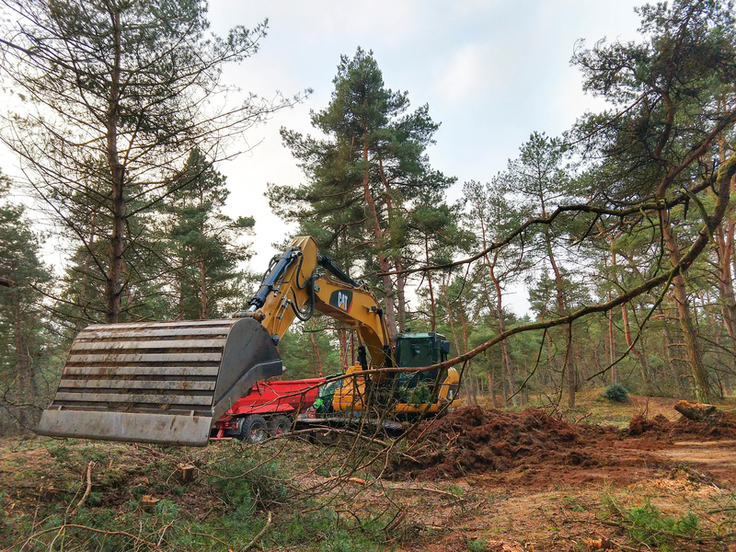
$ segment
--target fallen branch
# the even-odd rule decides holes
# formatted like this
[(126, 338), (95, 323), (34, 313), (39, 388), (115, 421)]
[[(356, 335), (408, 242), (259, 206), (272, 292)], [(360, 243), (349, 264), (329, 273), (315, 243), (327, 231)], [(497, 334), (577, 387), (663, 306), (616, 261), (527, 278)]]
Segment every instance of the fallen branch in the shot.
[(464, 501), (465, 499), (451, 492), (446, 491), (439, 489), (430, 487), (414, 486), (397, 486), (388, 488), (394, 491), (420, 491), (429, 492), (451, 497), (452, 498), (460, 501)]
[(242, 548), (240, 552), (246, 552), (255, 546), (262, 538), (265, 534), (272, 522), (272, 514), (269, 510), (268, 514), (268, 518), (266, 523), (259, 533), (243, 548)]
[(131, 539), (141, 544), (144, 544), (156, 550), (162, 550), (159, 546), (154, 543), (124, 531), (109, 531), (98, 529), (83, 525), (75, 524), (63, 524), (63, 525), (39, 531), (28, 537), (24, 542), (20, 549), (21, 552), (31, 541), (44, 534), (55, 531), (61, 531), (67, 528), (75, 528), (90, 531), (95, 533), (107, 535), (107, 536), (120, 535)]
[(717, 413), (717, 407), (714, 405), (695, 403), (691, 403), (685, 400), (680, 400), (674, 407), (675, 410), (691, 421), (701, 422)]
[(218, 542), (224, 546), (229, 550), (231, 551), (233, 549), (227, 543), (211, 534), (201, 533), (193, 531), (189, 528), (187, 528), (187, 532), (192, 535), (204, 537), (212, 539)]
[(92, 470), (95, 464), (95, 461), (90, 461), (87, 466), (86, 473), (86, 487), (85, 491), (83, 495), (79, 501), (70, 514), (70, 517), (74, 517), (80, 508), (84, 503), (88, 497), (91, 491), (92, 484), (91, 480)]

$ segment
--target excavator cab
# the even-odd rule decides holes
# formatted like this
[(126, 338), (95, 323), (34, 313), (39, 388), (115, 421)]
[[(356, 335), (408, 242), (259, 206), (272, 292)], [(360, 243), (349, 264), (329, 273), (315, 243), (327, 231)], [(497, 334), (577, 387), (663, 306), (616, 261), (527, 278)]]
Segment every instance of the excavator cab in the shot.
[[(407, 416), (437, 413), (444, 403), (456, 401), (457, 396), (459, 377), (455, 369), (437, 369), (413, 373), (400, 373), (395, 388), (396, 412)], [(434, 365), (446, 361), (450, 350), (450, 344), (443, 335), (435, 332), (426, 333), (404, 333), (397, 336), (395, 357), (398, 368), (416, 368)]]
[(427, 333), (405, 333), (397, 335), (396, 348), (396, 361), (398, 367), (419, 367), (428, 366), (442, 362), (446, 360), (450, 350), (450, 342), (446, 340), (444, 335), (434, 332)]

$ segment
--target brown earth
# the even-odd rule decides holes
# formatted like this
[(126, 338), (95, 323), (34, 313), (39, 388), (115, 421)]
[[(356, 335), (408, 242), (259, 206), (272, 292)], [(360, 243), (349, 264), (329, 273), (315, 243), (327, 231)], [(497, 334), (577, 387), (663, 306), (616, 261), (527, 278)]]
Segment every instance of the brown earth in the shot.
[[(387, 549), (407, 551), (515, 551), (660, 550), (736, 551), (736, 420), (729, 414), (701, 423), (663, 417), (664, 409), (648, 409), (653, 415), (636, 414), (624, 429), (611, 426), (569, 423), (535, 408), (514, 413), (466, 406), (440, 419), (420, 423), (407, 438), (408, 446), (392, 457), (382, 479), (374, 479), (370, 471), (348, 480), (329, 497), (348, 524), (376, 509), (398, 512), (384, 530)], [(4, 513), (9, 520), (21, 511), (31, 517), (41, 502), (52, 500), (71, 507), (78, 502), (84, 483), (81, 476), (89, 460), (96, 460), (92, 487), (103, 505), (125, 513), (135, 487), (159, 496), (164, 495), (195, 520), (219, 511), (218, 495), (205, 492), (204, 478), (213, 460), (232, 446), (218, 443), (194, 452), (112, 444), (78, 444), (65, 446), (44, 439), (36, 443), (0, 442), (0, 496), (5, 496)], [(639, 541), (631, 535), (631, 512), (648, 504), (675, 520), (692, 513), (698, 518), (703, 539), (673, 538), (666, 549)], [(258, 450), (292, 460), (296, 470), (309, 468), (307, 490), (338, 479), (339, 469), (322, 475), (310, 469), (337, 450), (294, 441), (272, 443)], [(176, 463), (185, 460), (203, 468), (195, 482), (186, 487), (183, 496), (175, 497), (170, 492), (177, 484)], [(285, 509), (274, 506), (274, 527), (288, 522)], [(147, 466), (158, 465), (157, 471), (148, 472)], [(318, 542), (308, 550), (323, 549)], [(263, 549), (273, 550), (266, 539)], [(301, 551), (303, 547), (277, 549)]]
[(642, 414), (633, 417), (627, 430), (598, 425), (570, 424), (533, 408), (517, 413), (466, 406), (441, 419), (421, 423), (409, 437), (410, 449), (390, 465), (388, 477), (398, 485), (464, 490), (470, 498), (461, 508), (435, 502), (425, 512), (426, 524), (447, 530), (442, 538), (427, 542), (423, 548), (407, 547), (407, 550), (483, 550), (504, 552), (534, 550), (651, 550), (660, 548), (634, 540), (626, 528), (631, 526), (630, 512), (646, 506), (674, 520), (693, 513), (698, 519), (702, 533), (710, 536), (701, 540), (673, 538), (662, 550), (736, 551), (736, 438), (736, 423), (731, 415), (696, 424), (685, 419), (672, 421), (659, 413), (650, 419)]
[(388, 476), (393, 480), (411, 479), (427, 481), (455, 479), (470, 476), (481, 476), (487, 483), (525, 485), (543, 488), (605, 480), (621, 484), (630, 484), (650, 477), (657, 471), (672, 469), (677, 463), (685, 462), (710, 473), (705, 478), (718, 478), (726, 487), (736, 484), (736, 450), (733, 444), (736, 437), (736, 423), (732, 416), (722, 416), (709, 422), (692, 422), (684, 418), (674, 422), (659, 414), (650, 419), (640, 414), (631, 419), (628, 431), (606, 426), (568, 423), (537, 409), (528, 409), (516, 414), (474, 406), (461, 408), (441, 419), (423, 422), (409, 435), (410, 449), (390, 465)]

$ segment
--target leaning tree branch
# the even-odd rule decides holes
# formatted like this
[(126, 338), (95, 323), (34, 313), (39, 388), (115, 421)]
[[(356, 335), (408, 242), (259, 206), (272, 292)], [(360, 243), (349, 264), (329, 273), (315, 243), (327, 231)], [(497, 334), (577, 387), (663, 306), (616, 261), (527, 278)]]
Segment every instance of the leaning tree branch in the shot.
[[(676, 276), (685, 273), (706, 247), (715, 229), (720, 225), (728, 206), (730, 195), (730, 180), (736, 173), (736, 153), (721, 166), (716, 174), (717, 200), (712, 215), (705, 220), (695, 239), (677, 264), (670, 270), (650, 279), (607, 302), (583, 307), (567, 315), (550, 320), (515, 327), (499, 334), (492, 339), (459, 356), (441, 363), (411, 371), (419, 372), (450, 367), (469, 360), (491, 347), (513, 335), (523, 332), (546, 329), (570, 323), (589, 314), (606, 312), (625, 303), (669, 281)], [(405, 372), (407, 368), (383, 368), (372, 370), (374, 372)]]
[(669, 200), (651, 201), (625, 209), (614, 209), (594, 206), (589, 204), (578, 204), (558, 206), (554, 212), (548, 216), (529, 219), (501, 240), (497, 242), (493, 242), (484, 249), (468, 258), (443, 264), (402, 270), (381, 272), (376, 273), (377, 276), (408, 274), (425, 271), (446, 269), (465, 264), (474, 262), (495, 250), (507, 246), (517, 237), (534, 225), (550, 225), (560, 216), (566, 213), (586, 213), (596, 215), (596, 219), (605, 216), (622, 219), (628, 216), (637, 215), (647, 212), (666, 210), (690, 200), (692, 194), (700, 193), (713, 185), (719, 171), (710, 178), (704, 180), (701, 184), (681, 193)]
[[(553, 319), (515, 327), (507, 330), (461, 355), (443, 362), (425, 367), (409, 368), (375, 368), (328, 378), (321, 384), (355, 377), (383, 373), (417, 373), (446, 368), (466, 362), (493, 346), (514, 335), (535, 330), (546, 330), (550, 328), (573, 323), (575, 321), (590, 314), (603, 313), (629, 302), (635, 298), (671, 281), (676, 276), (685, 273), (704, 250), (714, 231), (721, 223), (728, 207), (730, 196), (730, 181), (736, 173), (736, 153), (721, 166), (716, 174), (715, 183), (718, 194), (712, 215), (706, 218), (695, 239), (676, 265), (659, 275), (648, 280), (607, 302), (583, 307), (566, 315)], [(306, 393), (310, 389), (318, 387), (320, 383), (287, 396)], [(707, 183), (696, 187), (701, 190), (713, 184), (709, 178)], [(477, 259), (488, 251), (478, 254)], [(665, 205), (665, 201), (657, 204)], [(639, 212), (638, 208), (633, 212)]]

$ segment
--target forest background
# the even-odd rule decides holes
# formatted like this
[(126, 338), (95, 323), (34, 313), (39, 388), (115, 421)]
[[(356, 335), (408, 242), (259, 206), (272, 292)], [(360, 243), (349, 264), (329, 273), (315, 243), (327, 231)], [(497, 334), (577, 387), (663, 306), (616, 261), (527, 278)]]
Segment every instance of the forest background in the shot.
[[(540, 402), (573, 408), (578, 390), (618, 383), (636, 393), (711, 400), (733, 393), (736, 346), (736, 302), (733, 289), (735, 224), (731, 197), (736, 163), (733, 146), (735, 51), (733, 12), (727, 2), (681, 1), (639, 8), (640, 31), (634, 40), (578, 44), (571, 61), (583, 78), (583, 91), (606, 101), (609, 109), (580, 114), (575, 125), (558, 137), (534, 131), (500, 173), (460, 181), (436, 168), (429, 155), (439, 128), (426, 105), (409, 103), (412, 96), (385, 83), (376, 54), (359, 48), (341, 56), (329, 100), (310, 115), (311, 132), (282, 128), (282, 143), (299, 164), (302, 184), (270, 184), (267, 195), (271, 210), (297, 234), (309, 234), (353, 277), (365, 279), (385, 306), (391, 332), (433, 330), (447, 334), (466, 373), (464, 391), (468, 402), (485, 391), (496, 406)], [(3, 178), (0, 218), (0, 275), (10, 280), (0, 290), (0, 429), (29, 427), (50, 398), (73, 335), (89, 323), (226, 316), (242, 307), (259, 278), (241, 268), (255, 250), (238, 238), (251, 232), (257, 218), (223, 214), (230, 190), (218, 164), (248, 148), (242, 134), (278, 111), (303, 102), (309, 91), (292, 96), (240, 94), (223, 86), (223, 68), (255, 55), (267, 27), (235, 28), (221, 39), (210, 38), (204, 4), (185, 0), (164, 4), (152, 0), (136, 5), (105, 3), (4, 3), (9, 22), (3, 37), (4, 87), (15, 96), (2, 121), (2, 139), (22, 165), (24, 178)], [(291, 378), (334, 372), (355, 359), (354, 337), (334, 321), (316, 317), (288, 333), (279, 348)], [(68, 260), (57, 274), (42, 261), (41, 242), (28, 208), (17, 200), (20, 185), (60, 236)], [(530, 308), (522, 317), (509, 308), (507, 292), (514, 285), (528, 288)], [(448, 199), (450, 187), (463, 193)]]

